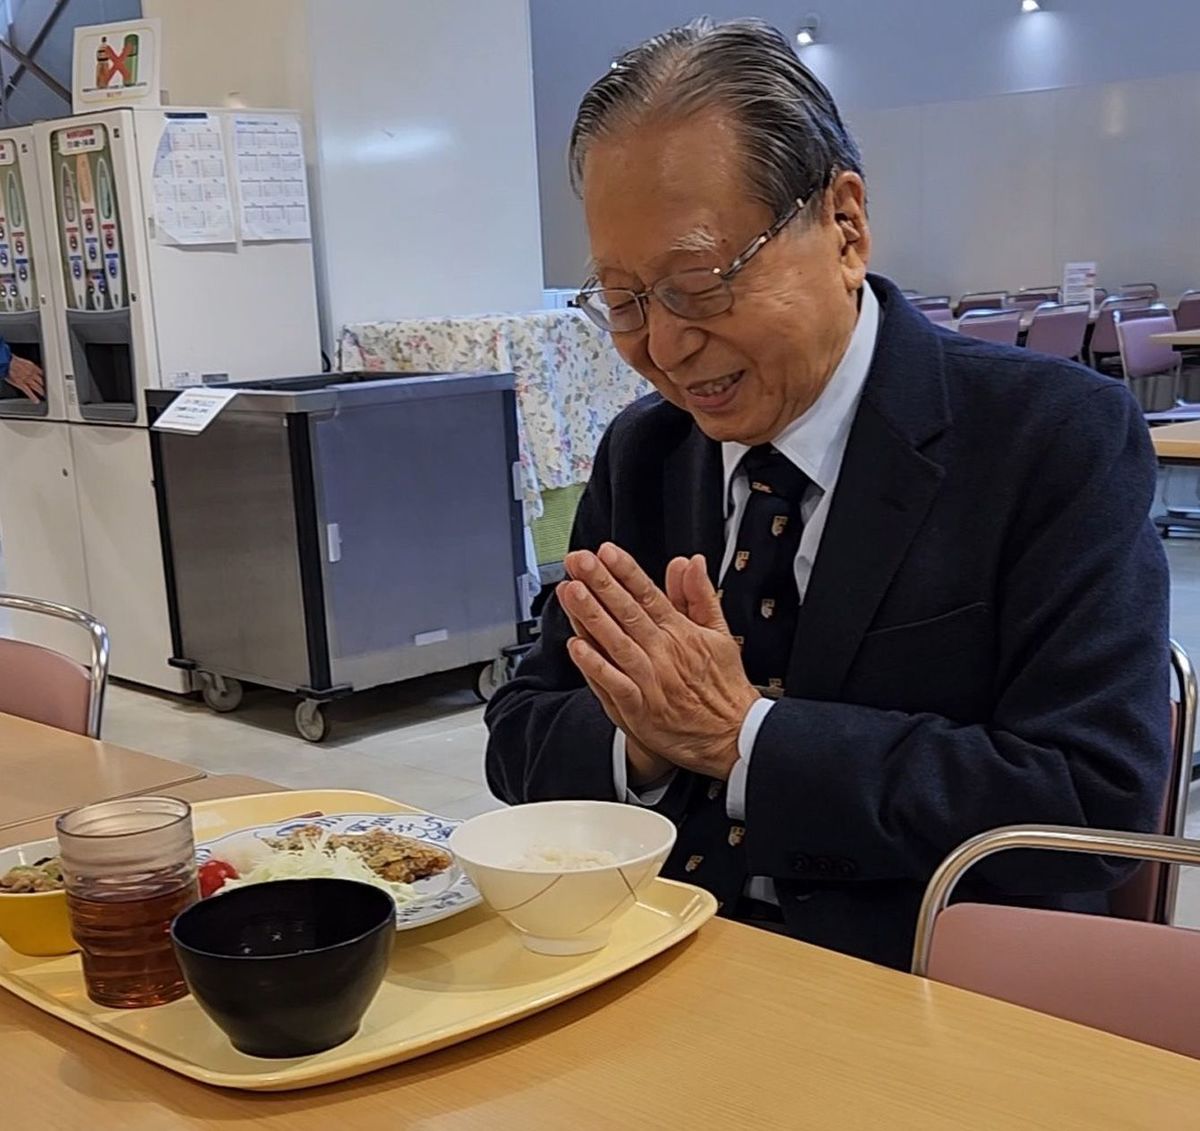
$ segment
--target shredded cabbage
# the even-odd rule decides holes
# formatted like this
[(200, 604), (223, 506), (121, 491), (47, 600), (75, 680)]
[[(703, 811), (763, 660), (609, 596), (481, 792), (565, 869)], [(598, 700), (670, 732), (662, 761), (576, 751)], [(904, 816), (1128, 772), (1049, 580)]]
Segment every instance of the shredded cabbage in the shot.
[(368, 883), (384, 891), (392, 897), (398, 905), (410, 902), (419, 895), (410, 884), (388, 881), (376, 873), (350, 848), (343, 846), (331, 850), (326, 846), (327, 835), (319, 840), (309, 840), (302, 849), (285, 851), (273, 850), (258, 859), (249, 870), (241, 872), (239, 878), (227, 880), (216, 894), (252, 884), (277, 880), (319, 878), (340, 878)]

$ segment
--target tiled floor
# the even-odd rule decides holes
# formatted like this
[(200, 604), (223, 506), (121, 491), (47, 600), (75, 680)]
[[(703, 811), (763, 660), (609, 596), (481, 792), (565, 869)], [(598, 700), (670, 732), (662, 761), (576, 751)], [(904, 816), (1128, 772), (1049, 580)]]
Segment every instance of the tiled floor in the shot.
[[(337, 786), (379, 792), (449, 816), (467, 817), (497, 805), (483, 784), (482, 763), (485, 738), (481, 709), (471, 689), (473, 674), (464, 670), (361, 694), (330, 707), (331, 737), (318, 747), (301, 740), (292, 729), (293, 698), (268, 690), (251, 692), (236, 714), (217, 716), (198, 702), (116, 686), (111, 687), (103, 732), (107, 740), (195, 764), (212, 773), (246, 773), (295, 787)], [(1167, 545), (1172, 574), (1172, 633), (1200, 665), (1200, 539), (1172, 538)], [(1184, 874), (1180, 892), (1178, 921), (1200, 927), (1200, 868)], [(1200, 788), (1194, 787), (1188, 834), (1200, 838)]]
[(296, 699), (267, 689), (248, 692), (243, 706), (234, 714), (216, 715), (197, 701), (150, 693), (117, 684), (110, 687), (103, 732), (106, 740), (188, 762), (213, 773), (245, 773), (294, 787), (333, 787), (361, 789), (384, 794), (448, 816), (470, 816), (496, 805), (484, 786), (482, 765), (485, 736), (481, 708), (471, 688), (473, 673), (463, 670), (360, 694), (329, 707), (330, 738), (315, 746), (296, 736), (291, 718)]

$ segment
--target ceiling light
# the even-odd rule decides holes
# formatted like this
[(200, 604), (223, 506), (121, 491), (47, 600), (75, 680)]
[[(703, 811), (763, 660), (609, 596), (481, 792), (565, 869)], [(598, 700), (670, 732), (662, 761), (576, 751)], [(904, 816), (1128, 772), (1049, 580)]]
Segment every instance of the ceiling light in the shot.
[(811, 46), (816, 41), (819, 24), (819, 18), (815, 15), (810, 15), (802, 21), (796, 35), (797, 44), (801, 47)]
[(1031, 13), (1039, 11), (1041, 8), (1040, 0), (1022, 0), (1022, 11), (1025, 13)]

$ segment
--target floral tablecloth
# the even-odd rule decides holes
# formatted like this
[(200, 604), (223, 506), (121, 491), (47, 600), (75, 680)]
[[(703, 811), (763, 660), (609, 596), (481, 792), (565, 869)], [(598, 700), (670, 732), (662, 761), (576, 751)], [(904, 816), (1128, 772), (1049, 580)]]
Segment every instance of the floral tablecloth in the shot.
[(341, 370), (464, 372), (479, 371), (512, 372), (515, 376), (519, 440), (527, 520), (542, 517), (541, 492), (587, 481), (598, 442), (607, 426), (620, 410), (651, 389), (649, 385), (620, 359), (609, 337), (574, 309), (541, 311), (524, 314), (352, 323), (343, 327), (339, 348)]

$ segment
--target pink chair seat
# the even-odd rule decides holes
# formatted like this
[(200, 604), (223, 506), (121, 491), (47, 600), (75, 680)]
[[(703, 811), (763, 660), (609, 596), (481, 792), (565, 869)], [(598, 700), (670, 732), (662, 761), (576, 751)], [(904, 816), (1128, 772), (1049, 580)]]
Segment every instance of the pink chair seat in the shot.
[(957, 329), (959, 333), (971, 337), (1000, 344), (1015, 346), (1019, 335), (1021, 323), (1021, 312), (1017, 310), (1005, 310), (1001, 311), (970, 311), (960, 319)]
[(0, 638), (0, 711), (80, 734), (87, 734), (92, 688), (91, 674), (87, 668), (70, 658), (52, 650), (19, 640)]
[(95, 738), (99, 736), (108, 669), (109, 643), (106, 628), (88, 613), (47, 600), (10, 594), (0, 594), (0, 607), (71, 623), (88, 633), (91, 643), (91, 667), (86, 667), (52, 649), (20, 640), (0, 637), (0, 711)]
[(1156, 924), (1045, 910), (965, 903), (952, 905), (938, 916), (927, 973), (929, 978), (1196, 1058), (1200, 1055), (1200, 933)]

